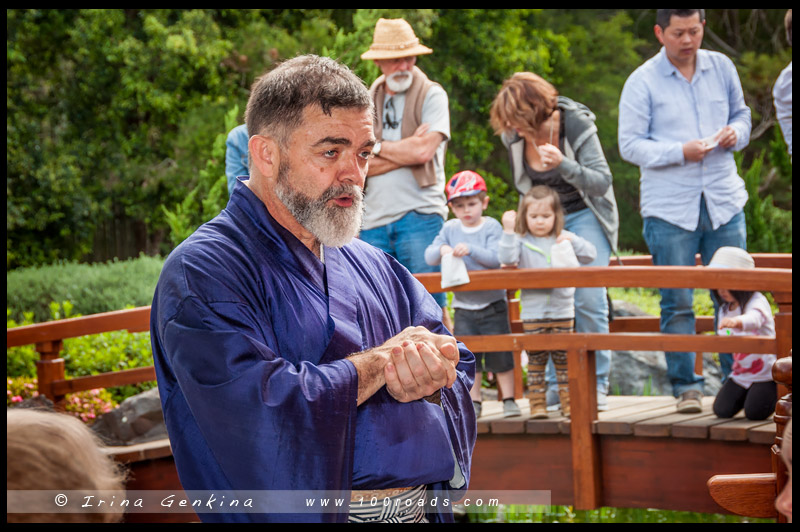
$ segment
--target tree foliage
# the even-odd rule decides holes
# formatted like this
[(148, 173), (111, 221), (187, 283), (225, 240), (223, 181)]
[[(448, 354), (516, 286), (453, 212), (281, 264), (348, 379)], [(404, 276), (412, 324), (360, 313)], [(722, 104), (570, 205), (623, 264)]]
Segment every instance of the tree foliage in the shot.
[[(97, 246), (98, 228), (112, 220), (131, 220), (162, 254), (222, 208), (227, 200), (223, 184), (224, 136), (233, 123), (241, 123), (249, 89), (255, 78), (278, 62), (301, 53), (318, 53), (341, 59), (368, 84), (379, 74), (374, 64), (359, 57), (369, 46), (378, 17), (405, 17), (434, 54), (420, 57), (418, 65), (446, 88), (450, 101), (452, 134), (447, 161), (447, 174), (467, 168), (482, 172), (490, 187), (492, 217), (516, 205), (505, 150), (489, 125), (488, 109), (503, 80), (520, 69), (534, 71), (552, 82), (562, 94), (587, 104), (596, 114), (600, 137), (613, 172), (622, 222), (621, 247), (643, 250), (638, 204), (638, 169), (620, 160), (616, 140), (617, 106), (621, 87), (630, 72), (659, 49), (652, 32), (654, 10), (617, 10), (341, 9), (61, 10), (7, 10), (7, 268), (88, 258)], [(780, 215), (770, 221), (791, 219), (791, 161), (780, 157), (782, 139), (776, 133), (770, 89), (781, 69), (792, 59), (781, 28), (784, 10), (728, 10), (709, 10), (705, 46), (726, 53), (735, 60), (754, 119), (754, 138), (742, 157), (742, 166), (758, 173), (749, 189), (759, 200), (771, 195)]]

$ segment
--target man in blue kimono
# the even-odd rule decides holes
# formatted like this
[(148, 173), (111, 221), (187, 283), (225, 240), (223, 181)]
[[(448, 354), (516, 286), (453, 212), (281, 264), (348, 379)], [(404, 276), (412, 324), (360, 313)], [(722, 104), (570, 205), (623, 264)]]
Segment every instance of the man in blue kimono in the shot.
[[(227, 208), (178, 246), (166, 260), (152, 304), (151, 333), (158, 384), (175, 462), (184, 490), (256, 490), (264, 496), (315, 490), (343, 491), (355, 501), (366, 498), (402, 497), (421, 492), (439, 498), (439, 504), (401, 512), (392, 519), (452, 521), (451, 506), (441, 506), (442, 498), (455, 502), (468, 483), (477, 426), (469, 393), (474, 378), (474, 357), (441, 324), (441, 311), (435, 301), (402, 265), (380, 251), (354, 238), (360, 228), (364, 180), (374, 141), (372, 100), (362, 82), (341, 64), (326, 58), (302, 56), (284, 63), (254, 83), (246, 113), (251, 164), (251, 177), (238, 180)], [(349, 513), (240, 513), (199, 513), (207, 521), (343, 521)], [(351, 503), (350, 520), (370, 518)]]

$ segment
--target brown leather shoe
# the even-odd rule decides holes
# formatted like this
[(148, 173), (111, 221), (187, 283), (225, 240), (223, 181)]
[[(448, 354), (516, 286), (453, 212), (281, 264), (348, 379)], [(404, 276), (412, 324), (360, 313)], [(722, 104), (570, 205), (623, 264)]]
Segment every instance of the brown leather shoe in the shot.
[(562, 416), (566, 417), (570, 417), (571, 410), (570, 407), (570, 402), (569, 391), (567, 386), (559, 386), (558, 392), (559, 394), (561, 409)]
[(680, 395), (677, 402), (676, 409), (678, 413), (698, 413), (702, 411), (702, 403), (703, 393), (698, 390), (688, 390)]
[(546, 400), (545, 391), (540, 392), (535, 392), (530, 394), (530, 415), (531, 419), (546, 419), (549, 417), (546, 409)]

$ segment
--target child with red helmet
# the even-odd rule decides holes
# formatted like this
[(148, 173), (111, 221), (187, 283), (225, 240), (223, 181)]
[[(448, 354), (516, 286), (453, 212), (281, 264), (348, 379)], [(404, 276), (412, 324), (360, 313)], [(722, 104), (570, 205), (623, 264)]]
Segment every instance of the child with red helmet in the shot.
[[(425, 260), (429, 265), (440, 264), (444, 255), (451, 254), (464, 260), (467, 270), (481, 270), (499, 268), (498, 247), (503, 228), (498, 221), (483, 214), (489, 203), (486, 184), (483, 178), (475, 171), (465, 170), (454, 175), (447, 184), (448, 205), (456, 217), (445, 223), (439, 234), (425, 251)], [(454, 336), (507, 334), (511, 333), (505, 290), (454, 291), (452, 304), (455, 313)], [(499, 390), (503, 396), (504, 418), (522, 415), (514, 399), (514, 360), (511, 352), (494, 352), (490, 353), (475, 353), (476, 361), (475, 381), (471, 393), (477, 417), (482, 414), (481, 385), (483, 371), (496, 374)]]

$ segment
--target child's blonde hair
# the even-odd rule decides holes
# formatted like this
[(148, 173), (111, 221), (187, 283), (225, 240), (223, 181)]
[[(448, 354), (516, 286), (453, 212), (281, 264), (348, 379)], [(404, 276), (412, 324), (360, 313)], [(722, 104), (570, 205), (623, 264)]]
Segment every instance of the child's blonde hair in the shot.
[(527, 224), (527, 209), (534, 200), (550, 199), (555, 218), (552, 231), (550, 236), (558, 236), (564, 228), (565, 222), (565, 218), (560, 198), (557, 192), (549, 186), (543, 185), (536, 185), (529, 190), (523, 197), (520, 203), (516, 219), (515, 230), (519, 235), (524, 235), (529, 232)]
[[(110, 498), (118, 495), (117, 501), (125, 497), (126, 470), (110, 456), (103, 452), (101, 442), (92, 430), (77, 419), (67, 414), (24, 408), (7, 409), (7, 490), (83, 490), (100, 493)], [(118, 522), (122, 520), (124, 507), (110, 506), (104, 512), (66, 513), (7, 513), (7, 522)]]

